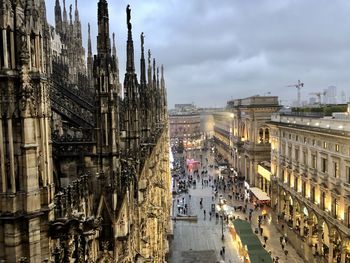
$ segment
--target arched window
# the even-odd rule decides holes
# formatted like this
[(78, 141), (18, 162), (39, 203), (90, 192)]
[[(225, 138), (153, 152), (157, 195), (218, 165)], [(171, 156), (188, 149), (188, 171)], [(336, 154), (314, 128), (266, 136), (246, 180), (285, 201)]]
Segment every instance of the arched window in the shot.
[(38, 57), (38, 61), (37, 65), (39, 69), (42, 69), (42, 63), (41, 50), (42, 44), (41, 46), (42, 42), (42, 37), (43, 36), (39, 35), (38, 47), (37, 48), (38, 54), (37, 59)]
[(263, 133), (263, 129), (261, 127), (259, 130), (259, 143), (263, 143), (264, 141), (263, 135), (264, 137)]
[(7, 52), (8, 68), (11, 68), (12, 67), (11, 58), (11, 31), (10, 27), (7, 27), (6, 34), (6, 42), (7, 42), (6, 44)]
[(269, 130), (267, 127), (265, 130), (265, 143), (269, 143), (270, 138), (269, 134)]
[(31, 64), (32, 68), (36, 68), (37, 64), (36, 63), (36, 54), (35, 39), (36, 37), (33, 31), (30, 36), (30, 48), (31, 60)]
[(244, 139), (246, 136), (245, 132), (246, 134), (245, 124), (243, 123), (241, 127), (241, 137)]

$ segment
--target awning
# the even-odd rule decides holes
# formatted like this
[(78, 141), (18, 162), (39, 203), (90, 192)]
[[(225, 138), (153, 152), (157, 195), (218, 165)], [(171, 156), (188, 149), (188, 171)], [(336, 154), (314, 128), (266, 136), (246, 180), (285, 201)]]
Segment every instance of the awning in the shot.
[(263, 191), (259, 188), (255, 187), (251, 187), (250, 190), (253, 195), (260, 201), (270, 201), (270, 197), (268, 196), (266, 192)]

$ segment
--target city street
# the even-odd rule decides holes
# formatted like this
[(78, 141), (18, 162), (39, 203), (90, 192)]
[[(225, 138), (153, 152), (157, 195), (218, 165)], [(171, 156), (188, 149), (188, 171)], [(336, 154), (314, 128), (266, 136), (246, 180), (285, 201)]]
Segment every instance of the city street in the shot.
[[(213, 202), (212, 201), (213, 194), (211, 184), (202, 187), (201, 179), (205, 180), (211, 177), (217, 180), (219, 171), (213, 167), (209, 169), (209, 165), (214, 165), (214, 158), (213, 154), (205, 153), (197, 150), (196, 152), (188, 153), (188, 157), (194, 158), (196, 160), (201, 160), (200, 155), (202, 155), (203, 165), (204, 169), (200, 168), (199, 173), (200, 179), (196, 181), (196, 188), (190, 187), (188, 193), (175, 197), (174, 204), (177, 205), (177, 199), (181, 201), (184, 196), (184, 202), (188, 207), (187, 215), (198, 215), (198, 221), (178, 220), (174, 221), (174, 238), (171, 244), (171, 254), (169, 262), (173, 263), (182, 262), (243, 262), (243, 259), (239, 257), (230, 233), (227, 226), (224, 224), (224, 241), (221, 240), (221, 219), (216, 219), (215, 214), (210, 218), (209, 214), (212, 202), (216, 204), (218, 203), (218, 196)], [(295, 250), (287, 243), (283, 251), (279, 240), (282, 235), (273, 224), (269, 218), (269, 208), (263, 208), (268, 212), (266, 220), (262, 220), (263, 235), (258, 235), (262, 244), (264, 244), (264, 235), (268, 238), (266, 244), (266, 250), (271, 252), (272, 258), (279, 258), (278, 262), (300, 263), (304, 262), (297, 254)], [(230, 199), (229, 197), (230, 191), (226, 189), (226, 193), (219, 191), (218, 195), (222, 194), (227, 200), (227, 206), (244, 206), (244, 202)], [(258, 227), (258, 216), (262, 214), (262, 209), (252, 211), (252, 219), (251, 223), (253, 231)], [(248, 213), (244, 213), (236, 210), (233, 216), (248, 220)], [(225, 254), (220, 256), (220, 251), (225, 245)], [(247, 210), (254, 209), (253, 204), (248, 204)], [(200, 201), (203, 197), (203, 208), (200, 207)], [(201, 175), (202, 171), (208, 170), (207, 174)], [(288, 256), (286, 256), (284, 250), (288, 250)], [(186, 173), (193, 175), (193, 172), (186, 171)], [(204, 217), (204, 209), (207, 213)], [(208, 163), (205, 162), (206, 158), (208, 158)], [(178, 210), (173, 213), (177, 214)], [(196, 174), (193, 178), (197, 178)]]

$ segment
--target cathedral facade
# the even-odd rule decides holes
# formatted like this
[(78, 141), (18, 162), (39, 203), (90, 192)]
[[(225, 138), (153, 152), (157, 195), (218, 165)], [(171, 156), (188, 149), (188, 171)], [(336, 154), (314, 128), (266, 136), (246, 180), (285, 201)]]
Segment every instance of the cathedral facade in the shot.
[(75, 3), (74, 22), (71, 5), (68, 19), (66, 6), (63, 0), (63, 12), (59, 0), (55, 4), (55, 27), (50, 26), (46, 19), (45, 0), (2, 0), (0, 8), (0, 114), (0, 262), (165, 262), (169, 248), (168, 239), (171, 232), (170, 212), (172, 203), (169, 161), (169, 146), (167, 104), (163, 65), (159, 70), (149, 50), (146, 64), (143, 32), (140, 37), (141, 50), (140, 67), (140, 79), (136, 75), (130, 6), (126, 8), (127, 42), (127, 62), (123, 86), (119, 80), (119, 68), (114, 35), (110, 36), (108, 6), (107, 0), (99, 0), (97, 7), (98, 24), (97, 53), (93, 57), (89, 25), (87, 60), (85, 58), (77, 0)]

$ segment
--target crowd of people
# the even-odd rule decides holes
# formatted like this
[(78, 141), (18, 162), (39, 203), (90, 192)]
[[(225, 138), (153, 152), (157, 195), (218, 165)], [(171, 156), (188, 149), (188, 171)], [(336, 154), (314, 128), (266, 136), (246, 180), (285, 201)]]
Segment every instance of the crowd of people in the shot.
[[(232, 219), (239, 218), (239, 215), (243, 214), (243, 218), (252, 224), (256, 225), (255, 234), (260, 235), (263, 241), (263, 246), (265, 249), (269, 238), (266, 234), (264, 236), (264, 228), (270, 219), (269, 215), (266, 211), (265, 204), (259, 204), (249, 197), (247, 188), (245, 188), (245, 182), (239, 178), (235, 177), (230, 174), (221, 177), (217, 170), (219, 169), (217, 164), (211, 164), (208, 158), (204, 158), (202, 163), (200, 163), (192, 169), (187, 166), (181, 178), (181, 186), (195, 189), (199, 184), (203, 188), (210, 187), (213, 195), (211, 199), (211, 203), (209, 207), (214, 208), (209, 211), (203, 208), (208, 206), (204, 205), (205, 200), (201, 197), (199, 203), (200, 208), (203, 212), (203, 219), (206, 220), (208, 214), (211, 221), (214, 215), (217, 221), (223, 216), (223, 220), (227, 223), (229, 222), (230, 218), (228, 214), (219, 213), (215, 209), (216, 204), (220, 201), (223, 200), (233, 207), (234, 211), (239, 213), (231, 217)], [(189, 207), (191, 198), (191, 194), (187, 194), (189, 201), (182, 197), (177, 199), (178, 207), (178, 213), (189, 215)], [(287, 244), (287, 237), (283, 236), (281, 240), (281, 246), (286, 256), (288, 255)], [(220, 254), (223, 258), (225, 254), (225, 246), (220, 250)], [(273, 257), (273, 263), (278, 263), (280, 259), (278, 256)], [(254, 218), (257, 218), (257, 222), (252, 222)], [(214, 153), (210, 151), (210, 154), (214, 155)], [(273, 253), (269, 250), (270, 255)]]

